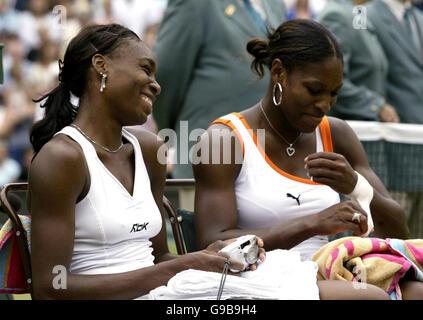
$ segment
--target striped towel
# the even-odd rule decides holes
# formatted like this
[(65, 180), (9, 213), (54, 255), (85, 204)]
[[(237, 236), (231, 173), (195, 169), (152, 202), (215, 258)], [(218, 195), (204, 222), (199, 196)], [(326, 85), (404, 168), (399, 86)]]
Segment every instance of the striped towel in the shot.
[(345, 237), (333, 241), (324, 246), (314, 255), (313, 260), (319, 265), (318, 280), (340, 280), (353, 281), (357, 282), (358, 287), (367, 283), (375, 285), (383, 289), (390, 295), (391, 299), (402, 299), (401, 292), (399, 285), (400, 280), (407, 275), (407, 279), (421, 281), (423, 282), (423, 239), (408, 240), (368, 238), (354, 237)]
[[(8, 219), (0, 230), (0, 293), (9, 294), (17, 294), (28, 293), (30, 292), (27, 284), (22, 261), (19, 252), (18, 242), (15, 234), (13, 230), (11, 221)], [(28, 216), (20, 215), (19, 217), (26, 232), (27, 232), (28, 246), (30, 251), (30, 238), (31, 218)]]

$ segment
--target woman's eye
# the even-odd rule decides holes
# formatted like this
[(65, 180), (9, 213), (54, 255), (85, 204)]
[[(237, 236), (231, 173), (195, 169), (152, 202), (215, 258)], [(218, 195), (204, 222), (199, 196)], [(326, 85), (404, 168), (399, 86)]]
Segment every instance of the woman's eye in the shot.
[(152, 75), (151, 74), (151, 68), (147, 66), (143, 66), (142, 68), (143, 68), (148, 76)]
[(309, 94), (316, 95), (320, 94), (321, 90), (317, 90), (310, 88), (308, 88), (308, 91), (311, 93)]
[(336, 91), (337, 92), (333, 92), (332, 91), (331, 96), (334, 97), (338, 96), (338, 92)]

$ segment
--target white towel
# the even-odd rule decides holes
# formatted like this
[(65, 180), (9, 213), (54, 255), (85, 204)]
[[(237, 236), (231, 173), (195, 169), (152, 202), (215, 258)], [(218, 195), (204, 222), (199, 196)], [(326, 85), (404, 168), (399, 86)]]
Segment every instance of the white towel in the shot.
[[(259, 264), (256, 271), (250, 271), (242, 272), (240, 277), (237, 276), (227, 275), (221, 300), (232, 299), (299, 300), (319, 300), (319, 294), (316, 277), (318, 268), (316, 263), (309, 261), (301, 261), (299, 252), (278, 249), (273, 251), (267, 252), (265, 261)], [(167, 286), (161, 286), (151, 291), (148, 296), (149, 299), (164, 300), (216, 300), (222, 274), (218, 273), (190, 269), (181, 272), (177, 274), (169, 280)]]

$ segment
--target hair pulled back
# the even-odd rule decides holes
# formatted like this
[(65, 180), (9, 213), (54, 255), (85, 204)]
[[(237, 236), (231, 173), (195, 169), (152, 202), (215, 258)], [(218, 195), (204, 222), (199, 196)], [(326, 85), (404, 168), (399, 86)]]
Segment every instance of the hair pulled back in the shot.
[(294, 19), (285, 22), (276, 29), (268, 32), (268, 40), (262, 39), (254, 39), (248, 42), (247, 46), (247, 50), (254, 58), (250, 68), (262, 78), (264, 75), (264, 66), (267, 66), (270, 71), (274, 59), (279, 58), (287, 72), (291, 72), (293, 68), (298, 67), (313, 62), (319, 62), (331, 57), (335, 57), (343, 59), (342, 49), (336, 39), (330, 31), (320, 24), (312, 20), (304, 19)]
[(69, 124), (75, 119), (78, 108), (70, 102), (71, 93), (77, 97), (81, 97), (85, 91), (87, 79), (87, 73), (91, 65), (91, 60), (94, 55), (98, 53), (105, 55), (110, 54), (124, 42), (131, 39), (140, 40), (138, 36), (132, 31), (127, 28), (117, 24), (110, 24), (108, 25), (90, 25), (84, 28), (72, 39), (67, 47), (64, 57), (64, 61), (59, 60), (59, 85), (51, 91), (33, 102), (40, 102), (46, 99), (46, 101), (40, 106), (46, 109), (44, 118), (34, 124), (31, 130), (30, 139), (32, 145), (35, 153), (38, 153), (42, 146), (50, 140), (54, 134)]

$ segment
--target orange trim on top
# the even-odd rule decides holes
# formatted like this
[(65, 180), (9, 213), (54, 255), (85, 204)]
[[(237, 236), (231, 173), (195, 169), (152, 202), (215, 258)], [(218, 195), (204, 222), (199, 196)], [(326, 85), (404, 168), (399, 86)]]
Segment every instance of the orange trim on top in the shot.
[(331, 133), (330, 126), (328, 119), (325, 115), (319, 125), (323, 146), (324, 151), (329, 152), (333, 152), (333, 146)]
[(295, 181), (307, 184), (318, 185), (322, 185), (322, 184), (314, 182), (314, 181), (303, 178), (298, 177), (288, 173), (276, 166), (270, 159), (264, 151), (262, 147), (259, 143), (257, 138), (255, 134), (245, 119), (241, 114), (235, 112), (231, 113), (236, 116), (237, 116), (247, 129), (260, 153), (264, 158), (265, 160), (270, 166), (272, 168), (278, 173), (284, 176), (285, 177)]
[(245, 151), (244, 142), (241, 135), (238, 130), (231, 121), (232, 120), (221, 119), (223, 118), (219, 118), (217, 119), (211, 123), (209, 127), (214, 124), (219, 124), (217, 123), (223, 124), (229, 127), (234, 131), (238, 138), (242, 146), (243, 154), (244, 157), (245, 155)]

